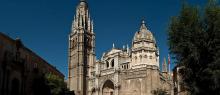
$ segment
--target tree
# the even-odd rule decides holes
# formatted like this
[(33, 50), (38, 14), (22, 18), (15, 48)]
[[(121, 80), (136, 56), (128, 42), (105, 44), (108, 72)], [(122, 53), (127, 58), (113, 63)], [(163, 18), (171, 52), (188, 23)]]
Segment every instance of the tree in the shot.
[(182, 9), (179, 15), (172, 18), (169, 27), (168, 36), (169, 48), (170, 52), (178, 65), (184, 67), (179, 73), (180, 73), (187, 88), (186, 89), (193, 95), (220, 95), (220, 7), (217, 1), (209, 0), (204, 10), (200, 11), (198, 7), (192, 6), (187, 4), (183, 4)]
[(64, 80), (53, 74), (46, 74), (46, 77), (45, 75), (47, 82), (47, 84), (49, 87), (52, 95), (64, 95), (65, 93), (65, 91), (67, 91), (66, 85), (64, 81)]
[(31, 86), (32, 84), (31, 88), (32, 86), (32, 91), (31, 91), (33, 95), (51, 95), (50, 89), (46, 82), (46, 80), (44, 76), (44, 74), (40, 73), (39, 69), (35, 68), (32, 73), (32, 79), (33, 77), (31, 84), (32, 82)]

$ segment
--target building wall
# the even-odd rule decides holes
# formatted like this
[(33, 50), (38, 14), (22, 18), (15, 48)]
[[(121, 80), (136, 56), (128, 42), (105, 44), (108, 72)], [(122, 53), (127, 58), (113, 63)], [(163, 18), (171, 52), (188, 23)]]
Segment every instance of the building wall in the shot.
[[(89, 84), (88, 95), (111, 95), (111, 89), (113, 93), (113, 95), (152, 95), (152, 91), (159, 89), (166, 89), (166, 90), (170, 95), (171, 93), (171, 85), (169, 85), (170, 81), (168, 81), (167, 77), (163, 76), (161, 72), (159, 71), (159, 67), (156, 65), (145, 65), (141, 67), (137, 68), (130, 68), (131, 59), (127, 51), (119, 50), (121, 49), (112, 48), (112, 50), (111, 50), (104, 54), (104, 55), (101, 59), (101, 61), (97, 61), (96, 64), (94, 71), (92, 72), (94, 76), (90, 77)], [(107, 81), (110, 81), (114, 84), (113, 91), (110, 87), (107, 91), (103, 85), (110, 83)], [(112, 62), (114, 62), (114, 65), (112, 65)], [(104, 91), (105, 93), (102, 92)]]
[(47, 73), (51, 73), (56, 75), (61, 78), (64, 79), (64, 75), (60, 72), (54, 67), (48, 63), (43, 59), (29, 49), (25, 47), (22, 43), (20, 39), (17, 39), (15, 40), (2, 33), (0, 33), (0, 80), (0, 95), (30, 95), (32, 92), (31, 85), (33, 82), (33, 78), (34, 72), (33, 74), (34, 69), (38, 69), (41, 74), (43, 75)]
[[(169, 84), (168, 83), (167, 81), (164, 81), (162, 85), (160, 73), (158, 67), (154, 66), (149, 66), (145, 68), (133, 69), (128, 69), (117, 71), (112, 68), (107, 70), (101, 70), (100, 75), (101, 76), (94, 76), (92, 80), (90, 80), (91, 84), (89, 85), (90, 90), (88, 92), (89, 94), (87, 95), (111, 95), (109, 94), (104, 94), (103, 92), (104, 86), (103, 86), (106, 82), (106, 81), (110, 80), (114, 85), (113, 95), (153, 95), (152, 92), (153, 91), (162, 88), (160, 89), (167, 89), (167, 92), (170, 93), (170, 86), (165, 86)], [(162, 87), (163, 85), (163, 88)]]
[(158, 85), (160, 84), (158, 68), (156, 67), (151, 67), (151, 66), (147, 68), (141, 68), (134, 70), (127, 71), (123, 73), (120, 80), (121, 80), (121, 84), (120, 93), (119, 95), (151, 95), (153, 90), (155, 90), (159, 87)]

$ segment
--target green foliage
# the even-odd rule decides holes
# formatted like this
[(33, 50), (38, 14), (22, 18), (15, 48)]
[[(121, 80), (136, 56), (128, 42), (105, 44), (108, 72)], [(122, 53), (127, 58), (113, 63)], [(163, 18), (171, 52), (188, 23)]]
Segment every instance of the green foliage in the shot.
[(169, 37), (168, 39), (169, 43), (169, 48), (172, 55), (178, 65), (185, 67), (180, 72), (183, 77), (183, 81), (185, 82), (187, 89), (191, 94), (196, 95), (220, 95), (220, 7), (217, 1), (213, 0), (209, 0), (208, 4), (202, 12), (196, 7), (184, 4), (180, 13), (179, 16), (173, 17), (170, 24), (168, 33)]
[(51, 94), (54, 95), (64, 95), (64, 94), (66, 90), (66, 85), (64, 81), (64, 80), (53, 74), (48, 74), (45, 76), (48, 83), (47, 84), (50, 88)]
[(29, 92), (31, 92), (31, 95), (51, 95), (49, 86), (47, 85), (46, 80), (44, 76), (44, 74), (43, 74), (38, 70), (40, 69), (35, 68), (32, 73), (31, 76), (32, 79), (30, 80), (33, 81), (29, 83), (31, 83), (31, 90), (33, 90)]

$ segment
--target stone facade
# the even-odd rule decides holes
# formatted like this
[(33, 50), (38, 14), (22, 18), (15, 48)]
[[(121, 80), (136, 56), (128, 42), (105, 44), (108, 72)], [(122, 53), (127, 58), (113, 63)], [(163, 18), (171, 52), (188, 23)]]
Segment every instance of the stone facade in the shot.
[(48, 74), (53, 74), (57, 76), (62, 79), (64, 79), (64, 75), (54, 67), (48, 63), (43, 59), (39, 56), (23, 45), (20, 39), (15, 40), (0, 32), (0, 95), (33, 95), (33, 90), (34, 90), (33, 86), (35, 81), (34, 82), (34, 77), (38, 75), (37, 74), (41, 75)]
[(86, 95), (88, 85), (88, 81), (87, 81), (91, 73), (87, 73), (93, 71), (95, 59), (95, 35), (93, 31), (93, 23), (91, 19), (89, 14), (87, 2), (83, 0), (80, 0), (80, 2), (76, 10), (76, 15), (74, 16), (74, 20), (72, 26), (72, 31), (69, 36), (69, 65), (68, 82), (68, 86), (70, 89), (76, 91), (74, 92), (80, 95)]
[(72, 26), (72, 30), (69, 36), (69, 63), (68, 84), (68, 88), (72, 91), (74, 91), (76, 95), (152, 95), (153, 90), (162, 89), (166, 90), (171, 95), (172, 84), (170, 76), (167, 72), (167, 66), (168, 65), (164, 66), (163, 73), (160, 72), (159, 59), (159, 50), (156, 44), (156, 41), (152, 33), (147, 28), (144, 19), (140, 25), (140, 29), (136, 32), (132, 41), (131, 49), (127, 46), (120, 49), (115, 47), (113, 43), (112, 49), (105, 53), (103, 53), (102, 57), (99, 61), (95, 59), (95, 35), (93, 29), (93, 23), (90, 18), (88, 4), (85, 0), (80, 0), (80, 1), (76, 9), (76, 13)]

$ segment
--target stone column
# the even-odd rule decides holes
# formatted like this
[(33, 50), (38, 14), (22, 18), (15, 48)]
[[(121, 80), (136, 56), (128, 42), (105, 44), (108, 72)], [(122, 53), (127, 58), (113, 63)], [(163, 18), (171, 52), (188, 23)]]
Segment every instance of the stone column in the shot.
[[(115, 66), (114, 70), (115, 68), (114, 73), (114, 87), (115, 85), (114, 90), (115, 90), (114, 93), (115, 91), (114, 95), (119, 95), (119, 63), (120, 59), (119, 61), (119, 56), (116, 56), (115, 59)], [(118, 55), (119, 55), (119, 54), (118, 53)]]

